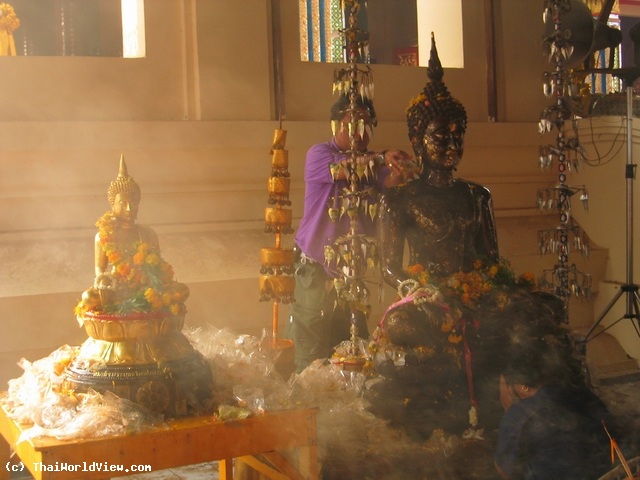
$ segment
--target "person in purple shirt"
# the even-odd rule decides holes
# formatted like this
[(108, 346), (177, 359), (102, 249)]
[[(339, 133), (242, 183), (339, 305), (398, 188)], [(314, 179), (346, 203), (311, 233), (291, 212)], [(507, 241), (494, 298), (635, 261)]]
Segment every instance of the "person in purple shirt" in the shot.
[[(296, 284), (290, 318), (286, 325), (284, 336), (294, 342), (296, 371), (300, 372), (314, 360), (320, 358), (328, 358), (334, 346), (349, 338), (350, 312), (347, 306), (340, 305), (336, 298), (332, 280), (340, 275), (324, 259), (325, 246), (332, 245), (339, 236), (348, 233), (351, 220), (347, 214), (336, 220), (330, 218), (328, 211), (336, 194), (349, 186), (347, 160), (352, 149), (357, 152), (357, 161), (367, 165), (373, 164), (377, 174), (358, 180), (361, 188), (373, 187), (377, 191), (402, 184), (416, 172), (405, 166), (410, 164), (408, 154), (400, 150), (388, 150), (382, 153), (368, 151), (369, 137), (368, 131), (376, 124), (375, 110), (371, 101), (358, 96), (355, 111), (351, 112), (349, 98), (343, 94), (331, 108), (331, 117), (335, 133), (332, 140), (312, 146), (307, 153), (305, 167), (305, 194), (303, 215), (295, 235), (296, 265)], [(360, 230), (368, 235), (375, 236), (376, 230), (375, 220), (368, 215), (360, 215), (357, 224)], [(356, 116), (356, 122), (364, 122), (365, 128), (353, 133), (352, 140), (348, 127), (352, 120), (352, 115)], [(362, 338), (368, 336), (366, 323), (362, 318), (357, 330)]]

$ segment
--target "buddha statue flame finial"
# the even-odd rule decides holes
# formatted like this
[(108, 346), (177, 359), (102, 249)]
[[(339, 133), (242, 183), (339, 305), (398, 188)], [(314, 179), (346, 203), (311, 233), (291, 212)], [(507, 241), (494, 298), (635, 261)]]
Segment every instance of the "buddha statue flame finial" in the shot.
[(137, 202), (140, 202), (141, 192), (139, 186), (131, 176), (129, 176), (123, 154), (121, 154), (118, 175), (116, 179), (110, 183), (107, 193), (109, 204), (113, 206), (117, 194), (125, 192), (132, 194)]
[(121, 177), (129, 177), (128, 172), (125, 160), (124, 161), (124, 156), (125, 155), (121, 154), (119, 165), (119, 172), (118, 176)]
[(433, 82), (442, 82), (444, 71), (439, 58), (435, 42), (435, 36), (433, 32), (431, 34), (431, 42), (430, 57), (428, 63), (427, 74), (429, 79)]
[(427, 71), (429, 81), (418, 96), (411, 101), (407, 111), (407, 121), (409, 138), (415, 150), (421, 146), (423, 136), (428, 124), (436, 118), (441, 117), (453, 121), (457, 121), (463, 130), (466, 130), (467, 116), (463, 105), (456, 99), (451, 96), (443, 80), (444, 70), (439, 59), (433, 32), (431, 38), (431, 48)]

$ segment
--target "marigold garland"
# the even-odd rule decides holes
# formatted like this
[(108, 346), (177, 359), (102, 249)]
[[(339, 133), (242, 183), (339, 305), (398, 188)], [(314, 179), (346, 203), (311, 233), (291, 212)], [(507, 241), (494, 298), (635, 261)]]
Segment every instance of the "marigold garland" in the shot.
[[(175, 284), (173, 267), (162, 259), (159, 251), (153, 246), (141, 241), (134, 242), (129, 248), (122, 249), (115, 241), (115, 228), (118, 218), (109, 210), (96, 223), (99, 233), (100, 244), (112, 268), (110, 273), (119, 289), (129, 291), (128, 298), (96, 308), (96, 313), (115, 314), (165, 312), (176, 315), (184, 311), (183, 297), (181, 293), (172, 289)], [(83, 315), (88, 309), (81, 300), (75, 308), (76, 315)]]
[[(410, 278), (402, 283), (398, 289), (400, 296), (404, 299), (391, 306), (389, 311), (409, 299), (416, 305), (427, 303), (438, 305), (443, 312), (442, 321), (439, 328), (447, 340), (449, 347), (444, 349), (458, 359), (463, 346), (465, 325), (470, 325), (477, 328), (479, 326), (474, 314), (483, 298), (503, 288), (522, 288), (530, 291), (535, 285), (535, 276), (528, 272), (516, 277), (508, 260), (502, 259), (497, 263), (488, 262), (478, 258), (473, 264), (473, 270), (466, 272), (461, 271), (440, 279), (431, 277), (421, 264), (409, 265), (406, 270)], [(383, 345), (389, 345), (383, 325), (374, 332), (374, 340), (371, 345), (373, 353)]]
[(20, 24), (20, 19), (18, 18), (12, 5), (2, 2), (0, 5), (0, 28), (6, 30), (8, 34), (12, 34), (15, 30), (19, 28)]
[(4, 3), (0, 3), (0, 56), (15, 56), (16, 52), (15, 41), (12, 33), (20, 26), (20, 21), (11, 5), (3, 2)]
[(451, 301), (458, 301), (465, 307), (473, 309), (477, 308), (479, 302), (483, 297), (501, 287), (520, 288), (532, 289), (534, 285), (534, 275), (528, 272), (516, 277), (509, 262), (502, 258), (499, 263), (488, 263), (479, 259), (474, 262), (474, 269), (469, 272), (457, 272), (446, 278), (442, 283), (443, 295)]
[(478, 307), (483, 298), (501, 288), (518, 288), (530, 290), (535, 286), (535, 276), (528, 271), (516, 277), (509, 262), (502, 257), (498, 263), (488, 262), (482, 259), (476, 259), (473, 263), (473, 270), (467, 272), (459, 271), (441, 279), (432, 279), (422, 265), (417, 264), (407, 267), (406, 271), (412, 277), (409, 281), (417, 282), (413, 292), (399, 292), (405, 296), (418, 290), (429, 291), (429, 295), (416, 295), (414, 302), (426, 298), (430, 301), (436, 301), (442, 306), (445, 313), (443, 322), (440, 327), (441, 331), (447, 335), (448, 342), (454, 345), (460, 344), (463, 340), (463, 318), (467, 317), (468, 321), (476, 322), (472, 314)]

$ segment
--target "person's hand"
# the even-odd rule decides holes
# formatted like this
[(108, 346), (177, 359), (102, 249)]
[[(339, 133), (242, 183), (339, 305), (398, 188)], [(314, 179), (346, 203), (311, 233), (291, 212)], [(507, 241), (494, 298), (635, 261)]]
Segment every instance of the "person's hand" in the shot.
[(390, 172), (385, 182), (385, 186), (389, 187), (403, 184), (418, 177), (420, 173), (420, 168), (415, 159), (406, 152), (402, 150), (386, 150), (384, 158), (385, 165), (389, 168)]
[(500, 375), (499, 386), (500, 393), (499, 397), (500, 399), (500, 403), (506, 412), (515, 402), (519, 400), (518, 396), (517, 396), (513, 385), (508, 383), (505, 378), (504, 375)]

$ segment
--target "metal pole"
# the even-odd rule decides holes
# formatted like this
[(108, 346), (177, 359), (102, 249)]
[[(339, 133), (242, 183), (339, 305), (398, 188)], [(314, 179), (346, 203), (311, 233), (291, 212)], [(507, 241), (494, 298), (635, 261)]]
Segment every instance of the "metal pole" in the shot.
[(627, 181), (627, 285), (633, 285), (633, 182), (635, 175), (635, 165), (633, 165), (633, 85), (627, 85), (627, 159), (626, 172), (625, 176)]
[[(633, 182), (635, 175), (635, 165), (633, 165), (633, 156), (632, 151), (633, 143), (632, 139), (633, 109), (633, 87), (631, 82), (627, 82), (626, 91), (627, 133), (627, 160), (625, 176), (626, 178), (627, 210), (627, 234), (626, 241), (627, 271), (626, 282), (629, 286), (633, 284)], [(626, 312), (631, 312), (630, 304)]]

